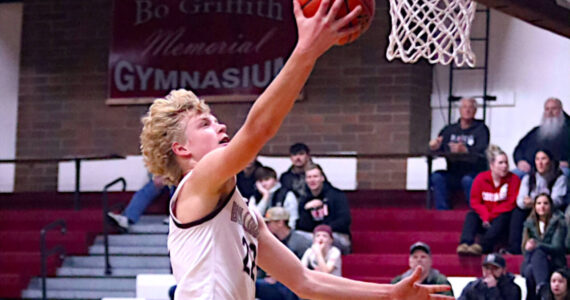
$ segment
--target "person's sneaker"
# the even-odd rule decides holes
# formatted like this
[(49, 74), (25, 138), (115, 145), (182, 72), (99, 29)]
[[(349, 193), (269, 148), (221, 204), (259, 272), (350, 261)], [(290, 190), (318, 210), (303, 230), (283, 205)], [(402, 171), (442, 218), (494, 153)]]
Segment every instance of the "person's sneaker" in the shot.
[(127, 217), (120, 214), (116, 214), (112, 212), (108, 212), (107, 215), (108, 217), (112, 222), (120, 231), (124, 233), (128, 231), (129, 227), (129, 221)]
[(461, 243), (457, 248), (456, 252), (460, 255), (464, 255), (468, 254), (468, 250), (469, 246), (465, 243)]
[(478, 244), (473, 244), (468, 247), (468, 254), (472, 255), (479, 256), (482, 254), (482, 247)]

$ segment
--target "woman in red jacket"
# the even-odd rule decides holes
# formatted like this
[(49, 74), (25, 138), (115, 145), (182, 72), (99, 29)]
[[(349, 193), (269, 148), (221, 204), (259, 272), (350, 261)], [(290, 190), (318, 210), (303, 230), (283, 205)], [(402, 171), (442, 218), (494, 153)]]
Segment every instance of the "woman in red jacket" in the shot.
[[(492, 252), (495, 245), (502, 238), (507, 238), (511, 211), (516, 207), (516, 199), (520, 183), (520, 179), (515, 175), (509, 171), (508, 158), (504, 151), (495, 145), (490, 145), (486, 152), (489, 163), (490, 170), (478, 174), (474, 180), (471, 191), (470, 202), (472, 210), (466, 215), (466, 219), (464, 224), (459, 246), (457, 248), (457, 253), (461, 255), (478, 255)], [(475, 238), (478, 233), (482, 233), (479, 243), (475, 243)]]

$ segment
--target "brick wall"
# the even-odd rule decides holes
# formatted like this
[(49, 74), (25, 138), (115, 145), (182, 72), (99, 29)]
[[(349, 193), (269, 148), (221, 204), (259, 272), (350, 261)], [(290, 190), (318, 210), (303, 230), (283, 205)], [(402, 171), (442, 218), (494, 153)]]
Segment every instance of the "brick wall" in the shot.
[[(145, 106), (106, 106), (107, 65), (112, 0), (91, 0), (88, 5), (80, 1), (70, 0), (24, 0), (24, 10), (18, 116), (17, 157), (56, 157), (68, 155), (121, 153), (127, 155), (138, 154), (139, 117), (147, 110)], [(409, 153), (423, 150), (429, 138), (431, 78), (431, 67), (426, 62), (413, 65), (386, 61), (385, 54), (389, 24), (386, 1), (378, 0), (375, 20), (368, 32), (352, 45), (344, 47), (336, 47), (320, 59), (304, 90), (304, 99), (298, 102), (277, 135), (264, 149), (264, 153), (287, 153), (289, 145), (295, 142), (306, 142), (315, 153), (339, 151), (354, 151), (368, 154)], [(405, 187), (405, 159), (360, 159), (358, 165), (359, 188), (400, 189)], [(16, 171), (16, 191), (53, 190), (57, 189), (57, 164), (18, 165)], [(232, 134), (243, 121), (249, 109), (250, 104), (212, 104), (214, 113), (227, 125)]]

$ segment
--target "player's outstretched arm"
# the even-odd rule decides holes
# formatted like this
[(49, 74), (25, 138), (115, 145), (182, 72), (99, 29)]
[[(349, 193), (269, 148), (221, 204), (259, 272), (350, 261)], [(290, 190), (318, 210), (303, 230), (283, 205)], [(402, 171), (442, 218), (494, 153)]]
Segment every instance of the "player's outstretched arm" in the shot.
[(195, 168), (193, 178), (203, 181), (196, 184), (201, 188), (212, 191), (220, 188), (223, 183), (244, 168), (255, 156), (259, 152), (266, 142), (276, 134), (282, 122), (292, 107), (307, 79), (317, 59), (331, 47), (338, 39), (355, 32), (358, 28), (345, 29), (346, 25), (360, 13), (361, 8), (356, 9), (341, 19), (336, 19), (337, 12), (340, 10), (343, 0), (322, 0), (319, 10), (313, 17), (309, 18), (304, 16), (298, 0), (293, 0), (294, 12), (298, 28), (298, 41), (291, 55), (278, 75), (254, 103), (243, 125), (225, 148), (218, 149), (205, 156)]
[(401, 300), (454, 299), (453, 297), (433, 294), (435, 293), (449, 290), (451, 286), (443, 285), (423, 285), (416, 283), (420, 278), (422, 270), (419, 268), (409, 277), (401, 281), (396, 285), (367, 283), (348, 279), (310, 270), (302, 266), (300, 262), (289, 249), (288, 249), (271, 234), (263, 222), (262, 218), (258, 215), (260, 226), (258, 261), (259, 266), (304, 299), (380, 299)]

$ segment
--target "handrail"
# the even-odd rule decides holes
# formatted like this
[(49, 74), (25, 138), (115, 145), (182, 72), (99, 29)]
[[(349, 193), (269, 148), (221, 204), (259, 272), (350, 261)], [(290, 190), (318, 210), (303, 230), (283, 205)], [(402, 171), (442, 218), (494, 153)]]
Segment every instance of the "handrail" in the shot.
[(58, 157), (46, 158), (27, 158), (5, 159), (0, 159), (0, 163), (20, 163), (27, 164), (44, 163), (57, 162), (74, 161), (75, 165), (75, 180), (74, 203), (74, 210), (81, 210), (80, 197), (80, 180), (81, 160), (94, 160), (117, 159), (125, 159), (125, 156), (120, 155), (116, 154), (111, 154), (109, 155), (85, 155), (69, 156), (57, 158)]
[(109, 259), (108, 230), (109, 220), (108, 222), (107, 214), (110, 209), (108, 203), (108, 196), (107, 192), (110, 187), (118, 183), (122, 183), (122, 191), (124, 192), (126, 189), (126, 181), (123, 177), (119, 177), (106, 185), (103, 190), (102, 202), (103, 210), (103, 233), (104, 237), (105, 259), (105, 275), (111, 275), (111, 267)]
[(46, 284), (47, 270), (47, 257), (48, 257), (54, 254), (59, 254), (61, 259), (65, 258), (66, 252), (64, 246), (60, 245), (55, 245), (52, 249), (46, 250), (46, 236), (48, 231), (61, 227), (61, 232), (63, 236), (67, 232), (67, 228), (65, 220), (59, 219), (43, 227), (40, 232), (40, 240), (41, 262), (41, 270), (42, 298), (43, 300), (47, 299), (47, 288)]

